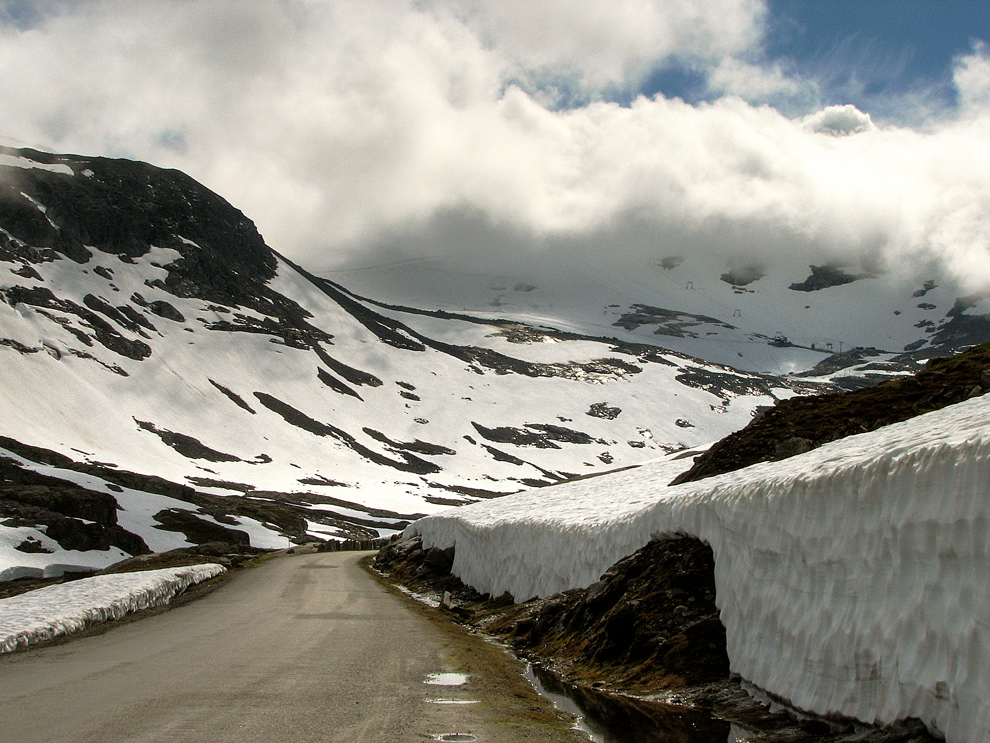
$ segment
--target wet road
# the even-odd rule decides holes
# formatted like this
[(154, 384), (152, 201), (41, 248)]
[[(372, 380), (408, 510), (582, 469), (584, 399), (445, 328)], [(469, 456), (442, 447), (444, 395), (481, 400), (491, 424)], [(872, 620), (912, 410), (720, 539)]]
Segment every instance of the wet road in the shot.
[[(552, 743), (585, 741), (520, 677), (518, 664), (497, 648), (444, 621), (438, 621), (411, 600), (391, 593), (357, 564), (361, 553), (331, 553), (283, 557), (237, 575), (203, 599), (96, 636), (0, 658), (0, 741), (21, 743), (124, 742), (266, 743), (323, 741), (335, 743), (398, 743), (431, 740)], [(443, 686), (426, 683), (431, 673), (467, 674), (466, 685)], [(457, 682), (457, 675), (440, 679)]]

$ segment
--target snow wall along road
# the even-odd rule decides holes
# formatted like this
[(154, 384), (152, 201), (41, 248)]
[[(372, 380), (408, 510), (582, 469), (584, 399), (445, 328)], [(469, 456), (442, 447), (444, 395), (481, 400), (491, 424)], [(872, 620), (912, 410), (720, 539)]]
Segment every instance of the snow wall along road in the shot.
[(592, 584), (609, 566), (655, 537), (686, 532), (710, 544), (715, 554), (717, 595), (732, 669), (751, 683), (806, 710), (825, 715), (836, 713), (873, 724), (915, 716), (952, 743), (990, 740), (990, 394), (874, 432), (838, 441), (797, 457), (675, 487), (664, 486), (673, 477), (667, 462), (437, 513), (411, 524), (406, 534), (422, 534), (425, 546), (456, 547), (454, 573), (478, 590), (500, 596), (506, 590), (519, 600)]

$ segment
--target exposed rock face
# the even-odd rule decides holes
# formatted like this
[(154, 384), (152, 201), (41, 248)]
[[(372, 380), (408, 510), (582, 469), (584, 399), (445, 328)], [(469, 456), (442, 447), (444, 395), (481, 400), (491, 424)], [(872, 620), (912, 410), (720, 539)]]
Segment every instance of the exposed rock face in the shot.
[[(104, 550), (113, 545), (134, 556), (150, 552), (142, 538), (119, 527), (117, 520), (118, 503), (113, 493), (126, 489), (163, 496), (189, 506), (162, 510), (154, 516), (156, 528), (179, 533), (194, 544), (225, 542), (241, 553), (249, 548), (249, 538), (237, 519), (249, 519), (268, 525), (297, 542), (312, 541), (307, 533), (308, 522), (315, 521), (335, 530), (343, 538), (366, 540), (378, 535), (369, 525), (382, 523), (399, 530), (421, 514), (400, 514), (380, 509), (369, 509), (346, 500), (313, 494), (257, 491), (252, 487), (203, 478), (201, 485), (243, 490), (243, 495), (216, 496), (158, 477), (138, 474), (96, 464), (75, 462), (61, 454), (0, 437), (0, 446), (31, 461), (100, 478), (112, 492), (89, 490), (60, 477), (39, 474), (9, 458), (0, 457), (0, 523), (6, 526), (27, 526), (39, 528), (65, 550)], [(24, 544), (25, 550), (40, 551), (35, 539)], [(355, 510), (367, 511), (368, 519), (352, 515)], [(320, 504), (320, 512), (311, 511), (313, 504)]]
[[(868, 359), (880, 356), (880, 352), (875, 348), (855, 348), (845, 351), (832, 353), (809, 370), (805, 372), (797, 373), (793, 376), (806, 377), (824, 376), (855, 365), (865, 363)], [(868, 378), (862, 382), (852, 382), (858, 386), (851, 388), (855, 388), (872, 385)], [(842, 385), (844, 380), (838, 379), (835, 384)]]
[(604, 402), (599, 402), (591, 405), (586, 413), (589, 416), (612, 420), (618, 417), (622, 412), (620, 408), (608, 405)]
[[(136, 360), (141, 360), (151, 355), (151, 348), (145, 343), (139, 340), (125, 338), (105, 319), (88, 307), (81, 306), (71, 301), (57, 298), (51, 290), (45, 287), (30, 288), (18, 286), (0, 290), (0, 296), (8, 303), (14, 306), (21, 304), (37, 308), (43, 312), (47, 310), (76, 316), (91, 335), (76, 328), (76, 337), (85, 344), (91, 346), (94, 340), (119, 355)], [(90, 304), (103, 310), (103, 314), (110, 314), (110, 310), (102, 303), (94, 304), (91, 300)], [(55, 323), (64, 324), (64, 319), (57, 315), (48, 315)], [(124, 320), (124, 324), (128, 324), (129, 320)]]
[(476, 422), (471, 423), (482, 437), (495, 443), (510, 443), (520, 446), (528, 446), (540, 448), (559, 448), (556, 442), (565, 442), (576, 444), (604, 443), (593, 439), (585, 433), (553, 424), (534, 424), (528, 423), (525, 428), (506, 427), (488, 428)]
[(731, 266), (727, 272), (723, 273), (720, 277), (721, 280), (735, 287), (742, 287), (757, 281), (765, 275), (766, 271), (763, 266), (751, 264), (737, 265)]
[(711, 325), (732, 329), (731, 325), (712, 317), (640, 304), (633, 304), (630, 308), (630, 312), (625, 313), (613, 325), (629, 330), (645, 325), (656, 325), (655, 334), (682, 338), (687, 337), (697, 338), (699, 333), (690, 329), (696, 326)]
[[(272, 276), (276, 267), (272, 255), (251, 221), (221, 198), (180, 171), (160, 169), (140, 162), (102, 158), (63, 157), (29, 150), (24, 152), (35, 161), (55, 165), (63, 164), (75, 171), (75, 177), (68, 179), (55, 172), (33, 168), (29, 177), (16, 179), (17, 190), (8, 186), (0, 200), (0, 218), (13, 236), (38, 248), (49, 248), (81, 263), (88, 259), (88, 245), (126, 260), (147, 254), (150, 245), (176, 249), (183, 253), (185, 262), (166, 283), (177, 287), (190, 280), (189, 290), (243, 299), (244, 276), (232, 283), (231, 274), (245, 274), (261, 282)], [(53, 206), (43, 213), (30, 201)], [(22, 151), (0, 148), (4, 154), (18, 155)]]
[[(6, 181), (0, 188), (0, 223), (9, 234), (0, 236), (0, 253), (21, 260), (26, 266), (61, 255), (82, 264), (92, 256), (91, 247), (127, 262), (147, 254), (152, 246), (176, 251), (180, 256), (166, 266), (167, 277), (151, 283), (176, 296), (204, 299), (221, 305), (247, 307), (267, 317), (264, 322), (252, 318), (236, 319), (217, 329), (267, 332), (284, 336), (285, 341), (308, 346), (330, 336), (305, 322), (310, 313), (267, 286), (276, 271), (277, 259), (249, 218), (216, 194), (183, 173), (128, 160), (64, 156), (0, 147), (0, 154), (25, 155), (37, 162), (72, 169), (74, 177), (42, 169), (6, 168), (4, 173)], [(66, 306), (44, 289), (8, 297), (8, 301), (58, 309), (79, 315), (97, 331), (109, 336), (98, 340), (108, 346), (114, 328), (98, 318), (101, 313), (118, 321), (128, 305), (113, 309), (94, 296), (86, 308)], [(176, 309), (162, 299), (150, 304), (137, 295), (131, 301), (177, 323), (184, 319)], [(119, 352), (131, 358), (142, 358), (151, 353), (146, 345), (125, 345), (119, 335), (114, 341)]]
[(606, 674), (626, 688), (678, 688), (724, 678), (728, 673), (724, 631), (714, 603), (714, 563), (710, 548), (696, 540), (686, 538), (653, 542), (610, 568), (596, 583), (586, 589), (565, 592), (550, 599), (531, 601), (486, 626), (486, 630), (510, 641), (514, 647), (554, 661), (572, 680), (589, 682)]
[[(0, 483), (0, 516), (7, 526), (30, 526), (39, 528), (64, 550), (105, 550), (115, 546), (133, 555), (146, 553), (151, 551), (140, 537), (118, 526), (116, 514), (117, 503), (111, 495), (88, 490), (58, 481), (47, 481), (40, 476), (36, 481), (2, 462), (0, 467), (5, 481)], [(29, 540), (21, 546), (22, 551), (45, 552), (38, 543)]]
[(815, 444), (811, 440), (797, 436), (794, 436), (777, 444), (774, 451), (776, 459), (780, 460), (808, 452), (815, 448)]
[(198, 440), (193, 437), (162, 429), (151, 422), (136, 420), (136, 422), (141, 429), (149, 431), (159, 436), (164, 443), (177, 451), (184, 456), (195, 459), (202, 459), (213, 462), (223, 462), (242, 461), (237, 457), (214, 450), (204, 445)]
[(250, 546), (250, 539), (248, 534), (242, 530), (236, 528), (236, 522), (230, 527), (204, 520), (188, 511), (175, 509), (163, 510), (155, 515), (155, 519), (165, 530), (181, 532), (189, 542), (199, 545), (214, 542), (221, 542), (242, 547)]
[(851, 275), (847, 273), (837, 266), (832, 265), (818, 266), (810, 265), (811, 273), (809, 277), (802, 282), (792, 284), (788, 287), (792, 290), (806, 292), (817, 291), (831, 287), (846, 284), (868, 276), (868, 274)]
[[(945, 353), (971, 345), (985, 343), (990, 329), (990, 316), (979, 314), (967, 314), (969, 310), (987, 296), (983, 294), (959, 298), (948, 312), (945, 319), (941, 324), (926, 331), (932, 333), (929, 344), (933, 350), (928, 350), (926, 358), (934, 354)], [(910, 344), (903, 349), (909, 352), (914, 351)]]

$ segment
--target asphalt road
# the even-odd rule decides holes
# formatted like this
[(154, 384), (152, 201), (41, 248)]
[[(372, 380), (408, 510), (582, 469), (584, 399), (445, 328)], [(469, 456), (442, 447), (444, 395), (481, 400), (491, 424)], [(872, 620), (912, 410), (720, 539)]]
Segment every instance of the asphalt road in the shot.
[[(519, 665), (498, 648), (431, 614), (406, 597), (393, 594), (357, 564), (361, 553), (333, 553), (283, 557), (234, 576), (214, 592), (184, 606), (89, 637), (0, 658), (0, 741), (23, 743), (154, 743), (266, 743), (323, 741), (337, 743), (400, 743), (432, 740), (553, 743), (586, 741), (519, 676)], [(441, 687), (425, 683), (430, 673), (467, 673), (467, 684)]]

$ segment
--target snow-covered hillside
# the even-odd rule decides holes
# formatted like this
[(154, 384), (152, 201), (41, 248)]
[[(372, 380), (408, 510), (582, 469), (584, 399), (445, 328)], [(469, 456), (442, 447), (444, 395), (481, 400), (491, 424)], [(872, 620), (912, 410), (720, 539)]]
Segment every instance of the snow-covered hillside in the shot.
[(854, 265), (830, 266), (824, 255), (821, 267), (780, 259), (773, 265), (688, 252), (657, 244), (654, 255), (638, 262), (612, 257), (606, 249), (589, 252), (581, 262), (573, 256), (557, 264), (548, 255), (510, 274), (452, 258), (387, 263), (326, 273), (367, 297), (390, 297), (395, 304), (468, 313), (478, 317), (505, 317), (596, 336), (613, 336), (631, 342), (649, 343), (745, 370), (776, 373), (807, 372), (822, 364), (816, 373), (831, 373), (846, 367), (844, 375), (859, 377), (898, 368), (907, 358), (943, 355), (960, 346), (990, 341), (990, 303), (985, 296), (969, 296), (936, 266), (904, 272)]
[[(443, 508), (645, 461), (720, 438), (748, 422), (756, 409), (813, 387), (791, 380), (719, 366), (664, 349), (497, 320), (386, 309), (356, 298), (340, 285), (309, 274), (270, 250), (245, 215), (181, 173), (132, 162), (4, 149), (0, 169), (0, 393), (4, 479), (39, 485), (38, 476), (72, 483), (117, 499), (119, 523), (108, 517), (106, 528), (124, 527), (156, 550), (238, 533), (255, 546), (279, 546), (291, 540), (391, 534), (418, 516)], [(119, 556), (120, 547), (104, 547), (90, 559), (51, 536), (53, 528), (26, 511), (22, 493), (7, 489), (3, 569), (76, 565), (99, 567)]]
[(517, 600), (592, 584), (605, 569), (657, 536), (687, 533), (710, 543), (715, 556), (716, 599), (727, 634), (727, 647), (732, 669), (753, 684), (804, 709), (824, 715), (838, 714), (873, 723), (916, 717), (954, 743), (990, 740), (990, 528), (990, 395), (986, 395), (873, 432), (836, 441), (803, 455), (673, 487), (665, 485), (688, 464), (673, 458), (632, 470), (439, 513), (418, 521), (406, 531), (422, 535), (424, 546), (455, 547), (454, 574), (480, 591), (498, 595), (508, 590)]

